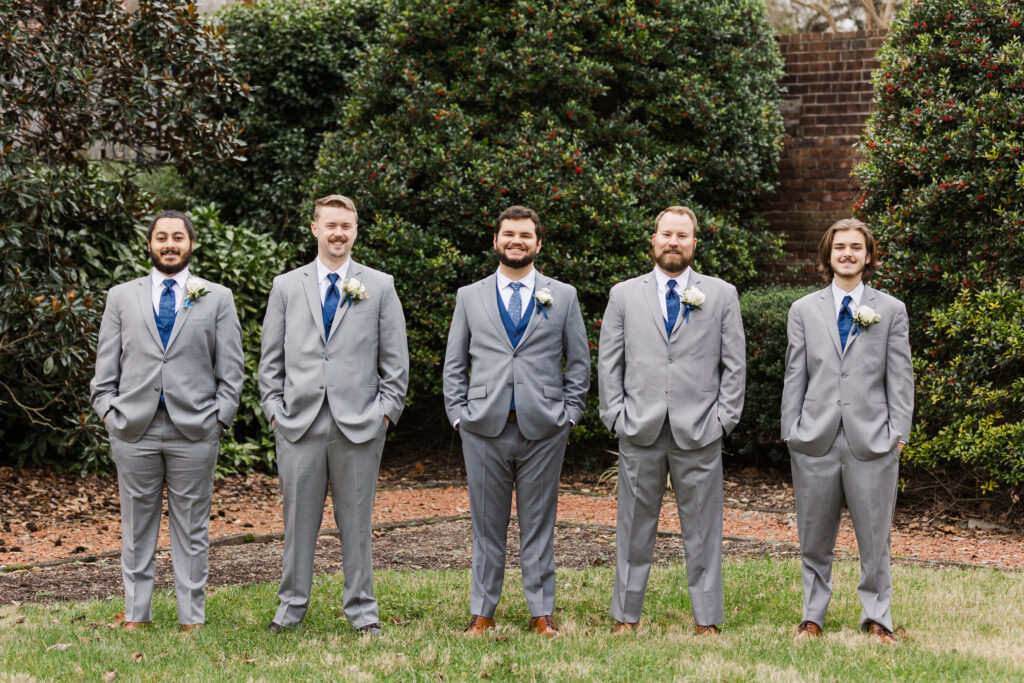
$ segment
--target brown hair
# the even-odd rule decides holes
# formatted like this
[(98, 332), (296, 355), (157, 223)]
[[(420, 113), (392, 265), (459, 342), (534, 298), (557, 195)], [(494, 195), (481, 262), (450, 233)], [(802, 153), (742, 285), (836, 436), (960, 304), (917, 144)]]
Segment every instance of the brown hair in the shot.
[(316, 200), (314, 212), (314, 221), (318, 220), (321, 207), (327, 207), (344, 208), (349, 210), (356, 214), (356, 218), (358, 221), (358, 215), (353, 201), (347, 197), (337, 194), (332, 194)]
[(535, 211), (527, 207), (518, 205), (514, 205), (507, 208), (500, 213), (494, 223), (494, 234), (497, 235), (500, 230), (503, 221), (509, 219), (515, 220), (520, 219), (529, 219), (534, 223), (536, 235), (539, 241), (541, 228), (539, 217)]
[(696, 235), (698, 226), (695, 214), (691, 209), (685, 206), (674, 205), (667, 208), (658, 214), (654, 222), (654, 232), (657, 232), (659, 223), (661, 219), (665, 214), (670, 213), (688, 216), (691, 220), (694, 231), (694, 235)]
[(816, 269), (822, 273), (826, 281), (831, 282), (834, 276), (831, 264), (831, 253), (836, 232), (850, 230), (857, 230), (863, 235), (865, 242), (865, 248), (869, 258), (862, 273), (862, 281), (867, 283), (877, 270), (879, 265), (876, 256), (876, 243), (870, 228), (862, 221), (852, 218), (846, 218), (833, 223), (822, 236), (818, 246), (819, 264)]

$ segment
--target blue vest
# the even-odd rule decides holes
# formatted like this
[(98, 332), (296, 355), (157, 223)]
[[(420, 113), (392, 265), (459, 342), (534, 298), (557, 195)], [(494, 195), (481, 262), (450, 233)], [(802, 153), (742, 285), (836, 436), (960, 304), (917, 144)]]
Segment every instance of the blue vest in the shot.
[(496, 284), (497, 305), (501, 320), (513, 348), (516, 348), (526, 329), (534, 309), (534, 298), (531, 291), (528, 303), (518, 326), (514, 327), (511, 319), (505, 306)]

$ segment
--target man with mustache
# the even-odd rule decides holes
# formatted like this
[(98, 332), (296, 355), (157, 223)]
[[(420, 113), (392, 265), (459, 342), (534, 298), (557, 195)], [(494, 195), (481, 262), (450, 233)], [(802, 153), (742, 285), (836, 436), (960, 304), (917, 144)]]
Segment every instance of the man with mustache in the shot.
[(220, 437), (235, 417), (243, 381), (243, 361), (240, 326), (230, 289), (189, 276), (189, 265), (196, 235), (190, 217), (177, 211), (163, 211), (151, 221), (147, 238), (153, 269), (147, 276), (116, 286), (109, 291), (98, 337), (95, 376), (91, 383), (91, 402), (106, 426), (118, 477), (122, 522), (122, 573), (125, 589), (124, 629), (132, 631), (150, 623), (155, 561), (164, 485), (167, 489), (170, 536), (180, 630), (189, 631), (205, 623), (205, 587), (208, 574), (209, 520), (214, 473)]
[(469, 635), (479, 635), (495, 627), (494, 614), (502, 592), (507, 534), (514, 488), (520, 531), (523, 587), (531, 617), (529, 630), (548, 638), (560, 636), (554, 621), (555, 575), (553, 547), (559, 477), (569, 431), (583, 413), (590, 372), (588, 342), (575, 288), (536, 272), (533, 263), (541, 248), (539, 216), (531, 209), (513, 205), (500, 213), (494, 225), (493, 244), (500, 264), (496, 273), (458, 290), (443, 369), (444, 399), (448, 418), (461, 435), (467, 473), (473, 534), (473, 549)]
[(601, 419), (619, 438), (616, 570), (611, 606), (615, 635), (634, 633), (641, 616), (668, 472), (675, 495), (685, 551), (689, 594), (697, 635), (715, 635), (724, 617), (721, 558), (723, 499), (721, 440), (738, 424), (744, 401), (745, 375), (745, 341), (736, 289), (726, 282), (694, 271), (690, 266), (696, 251), (697, 216), (687, 207), (673, 205), (657, 215), (651, 240), (655, 265), (653, 271), (613, 286), (601, 326), (598, 370)]
[(391, 275), (361, 265), (350, 258), (357, 236), (357, 212), (351, 198), (332, 194), (316, 201), (311, 231), (317, 242), (317, 257), (313, 262), (274, 278), (264, 322), (259, 375), (262, 408), (274, 431), (280, 484), (282, 489), (285, 535), (278, 609), (267, 630), (275, 634), (301, 623), (309, 607), (316, 545), (329, 486), (334, 506), (334, 517), (340, 533), (344, 571), (343, 612), (358, 633), (371, 636), (381, 633), (377, 603), (374, 597), (371, 546), (372, 513), (380, 461), (388, 426), (397, 422), (404, 408), (409, 376), (409, 362), (404, 315)]
[(860, 627), (882, 643), (895, 644), (891, 611), (890, 534), (898, 480), (899, 456), (911, 430), (914, 390), (907, 312), (902, 302), (867, 285), (877, 267), (875, 241), (868, 226), (855, 218), (834, 222), (819, 242), (819, 268), (830, 285), (795, 302), (789, 312), (786, 369), (781, 407), (781, 433), (790, 450), (802, 562), (803, 590), (803, 619), (796, 632), (797, 641), (821, 636), (831, 595), (834, 548), (844, 499), (853, 521), (861, 564), (858, 592), (862, 605)]

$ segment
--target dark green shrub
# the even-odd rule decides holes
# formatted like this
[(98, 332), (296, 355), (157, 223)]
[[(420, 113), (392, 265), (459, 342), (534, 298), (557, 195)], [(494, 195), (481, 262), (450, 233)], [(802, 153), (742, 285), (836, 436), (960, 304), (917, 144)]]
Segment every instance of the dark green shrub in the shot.
[(252, 100), (236, 102), (225, 110), (245, 127), (241, 135), (247, 144), (244, 162), (205, 164), (191, 176), (192, 191), (205, 201), (216, 201), (222, 205), (225, 220), (280, 235), (306, 219), (295, 214), (304, 197), (303, 188), (312, 173), (323, 133), (336, 127), (340, 111), (349, 96), (348, 74), (357, 64), (365, 41), (374, 29), (382, 0), (261, 0), (253, 4), (233, 3), (218, 15), (233, 49), (236, 70), (251, 86)]
[(865, 191), (856, 211), (875, 228), (884, 248), (879, 283), (908, 304), (914, 343), (922, 343), (930, 309), (953, 301), (962, 287), (987, 287), (1000, 280), (1014, 281), (1024, 274), (1024, 245), (1021, 241), (1024, 214), (1024, 172), (1020, 163), (1024, 129), (1024, 45), (1023, 36), (1024, 6), (1012, 0), (915, 0), (906, 4), (894, 24), (874, 77), (876, 106), (860, 148), (867, 160), (856, 171)]
[(788, 312), (792, 303), (820, 287), (795, 287), (777, 286), (751, 290), (741, 293), (740, 304), (746, 338), (747, 374), (745, 403), (741, 421), (727, 440), (726, 449), (744, 457), (764, 458), (771, 462), (788, 462), (788, 452), (781, 440), (781, 401), (785, 370), (785, 356), (788, 342), (787, 335)]
[[(387, 5), (365, 62), (352, 78), (354, 89), (337, 132), (324, 139), (313, 193), (347, 192), (359, 206), (362, 244), (355, 256), (395, 274), (409, 320), (414, 395), (439, 394), (441, 361), (456, 288), (496, 268), (491, 246), (493, 218), (506, 206), (520, 202), (537, 210), (545, 226), (539, 269), (578, 287), (589, 333), (595, 345), (610, 286), (651, 268), (648, 252), (653, 217), (668, 204), (695, 205), (701, 226), (697, 268), (741, 284), (754, 278), (761, 263), (779, 255), (778, 243), (742, 212), (773, 182), (782, 131), (777, 84), (782, 64), (761, 3), (743, 0), (708, 2), (452, 2), (398, 0)], [(595, 409), (581, 433), (607, 434), (594, 420)]]
[(953, 465), (968, 471), (982, 491), (990, 491), (1002, 485), (1021, 489), (1024, 482), (1024, 294), (1015, 287), (1000, 285), (990, 291), (962, 290), (953, 304), (935, 309), (929, 314), (928, 344), (915, 358), (916, 385), (917, 389), (914, 434), (904, 451), (903, 460), (909, 464), (930, 467)]

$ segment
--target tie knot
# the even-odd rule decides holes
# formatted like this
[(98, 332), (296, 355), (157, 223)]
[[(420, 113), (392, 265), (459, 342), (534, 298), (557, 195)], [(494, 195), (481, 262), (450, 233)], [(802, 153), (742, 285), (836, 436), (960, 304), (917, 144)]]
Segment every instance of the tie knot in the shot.
[(852, 296), (848, 295), (845, 295), (842, 301), (842, 306), (847, 308), (852, 301)]
[(164, 286), (169, 290), (172, 290), (174, 285), (175, 285), (175, 280), (171, 278), (168, 278), (163, 281)]
[(515, 292), (518, 292), (520, 288), (524, 287), (525, 285), (523, 283), (519, 282), (510, 282), (509, 285)]
[(667, 282), (667, 286), (670, 291), (674, 291), (677, 285), (677, 283), (675, 279), (669, 279)]
[(327, 276), (329, 280), (331, 285), (335, 285), (339, 279), (341, 277), (336, 273), (331, 273)]

